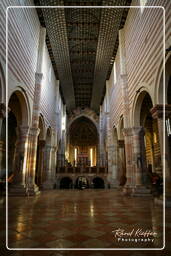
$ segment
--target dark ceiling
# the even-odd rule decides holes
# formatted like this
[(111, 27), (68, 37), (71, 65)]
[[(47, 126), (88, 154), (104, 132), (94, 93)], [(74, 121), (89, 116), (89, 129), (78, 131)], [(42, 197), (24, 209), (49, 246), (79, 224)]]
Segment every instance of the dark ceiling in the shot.
[[(110, 76), (118, 46), (118, 30), (123, 27), (126, 19), (129, 8), (122, 9), (110, 8), (80, 8), (37, 8), (37, 12), (42, 26), (45, 26), (47, 30), (47, 36), (46, 40), (53, 67), (55, 72), (56, 78), (60, 80), (60, 89), (64, 103), (66, 104), (67, 110), (69, 112), (78, 107), (84, 108), (86, 107), (90, 107), (98, 113), (99, 111), (99, 107), (103, 100), (105, 92), (105, 82)], [(128, 6), (131, 4), (131, 0), (114, 0), (110, 1), (98, 0), (85, 0), (81, 1), (69, 0), (35, 0), (34, 2), (36, 6), (106, 6)]]

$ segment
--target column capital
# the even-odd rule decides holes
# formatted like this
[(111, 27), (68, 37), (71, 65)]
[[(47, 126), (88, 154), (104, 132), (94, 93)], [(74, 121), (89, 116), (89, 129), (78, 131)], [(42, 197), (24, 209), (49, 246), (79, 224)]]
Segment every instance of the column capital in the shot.
[(41, 84), (43, 77), (43, 73), (36, 72), (35, 75), (35, 83), (37, 84)]
[(162, 104), (156, 104), (150, 111), (152, 115), (153, 118), (155, 119), (159, 118), (157, 119), (161, 119), (163, 118), (164, 108), (165, 110), (165, 115), (166, 117), (170, 117), (171, 115), (171, 105), (169, 104), (164, 105)]
[(29, 135), (37, 137), (39, 135), (40, 131), (40, 129), (38, 128), (31, 127), (29, 131)]
[(132, 130), (132, 134), (135, 135), (141, 135), (139, 134), (143, 135), (145, 134), (145, 132), (144, 127), (140, 126), (141, 127), (133, 127)]
[(29, 131), (29, 126), (20, 126), (19, 125), (18, 130), (21, 135), (21, 136), (26, 135), (28, 135)]
[(131, 136), (132, 134), (132, 128), (123, 128), (122, 132), (123, 130), (123, 135), (126, 136)]

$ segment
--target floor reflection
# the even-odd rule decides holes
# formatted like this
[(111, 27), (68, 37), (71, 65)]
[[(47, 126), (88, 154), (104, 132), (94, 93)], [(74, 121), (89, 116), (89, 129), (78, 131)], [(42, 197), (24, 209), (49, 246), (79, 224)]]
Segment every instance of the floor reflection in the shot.
[[(112, 190), (85, 190), (79, 191), (73, 190), (69, 191), (61, 190), (53, 190), (55, 191), (43, 192), (38, 197), (20, 198), (9, 198), (8, 242), (10, 248), (98, 248), (158, 248), (162, 247), (163, 241), (163, 222), (162, 207), (154, 205), (152, 198), (140, 198), (123, 197), (120, 192)], [(125, 232), (129, 232), (133, 229), (150, 230), (157, 233), (153, 243), (140, 241), (135, 243), (135, 240), (118, 242), (112, 231), (119, 228), (125, 230)], [(170, 223), (171, 215), (167, 214), (167, 222)]]

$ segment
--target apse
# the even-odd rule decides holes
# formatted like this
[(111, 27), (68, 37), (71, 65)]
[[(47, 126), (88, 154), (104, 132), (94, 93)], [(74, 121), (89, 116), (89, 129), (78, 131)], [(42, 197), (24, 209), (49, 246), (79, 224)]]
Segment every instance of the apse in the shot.
[(81, 117), (77, 119), (71, 124), (69, 131), (69, 162), (74, 166), (96, 166), (97, 159), (98, 141), (98, 134), (97, 129), (95, 125), (89, 118), (85, 117)]

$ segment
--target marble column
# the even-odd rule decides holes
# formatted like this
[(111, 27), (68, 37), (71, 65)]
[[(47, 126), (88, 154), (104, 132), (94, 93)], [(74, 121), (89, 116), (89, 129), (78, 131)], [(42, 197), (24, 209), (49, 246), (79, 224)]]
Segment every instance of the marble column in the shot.
[(120, 65), (120, 81), (122, 93), (123, 110), (123, 114), (124, 128), (123, 130), (125, 147), (126, 168), (126, 178), (127, 178), (125, 186), (124, 184), (123, 193), (125, 194), (131, 194), (133, 186), (133, 174), (132, 149), (133, 146), (132, 141), (132, 130), (130, 120), (130, 105), (129, 101), (128, 84), (127, 68), (126, 63), (126, 58), (125, 39), (125, 35), (124, 28), (119, 30), (119, 45)]
[(125, 147), (125, 151), (126, 169), (126, 184), (124, 185), (123, 192), (124, 194), (128, 195), (132, 193), (132, 189), (134, 184), (133, 175), (134, 175), (133, 170), (133, 161), (132, 157), (133, 151), (132, 153), (133, 148), (132, 139), (132, 128), (124, 128), (123, 131)]
[(29, 152), (27, 164), (26, 189), (28, 195), (30, 196), (35, 195), (39, 193), (39, 189), (37, 185), (35, 183), (36, 164), (37, 152), (37, 147), (38, 137), (40, 130), (41, 129), (37, 128), (32, 127), (31, 129), (30, 127), (29, 138)]
[(151, 196), (150, 189), (147, 189), (145, 186), (144, 182), (147, 175), (146, 157), (145, 154), (144, 135), (145, 133), (143, 127), (133, 127), (132, 129), (133, 149), (133, 170), (134, 176), (133, 174), (134, 180), (133, 182), (134, 184), (132, 191), (132, 196)]
[(54, 187), (55, 182), (54, 177), (54, 172), (52, 172), (52, 163), (54, 151), (56, 149), (50, 145), (46, 145), (45, 150), (46, 158), (45, 156), (46, 162), (46, 169), (44, 170), (45, 174), (45, 182), (43, 184), (43, 189), (47, 190), (49, 189), (53, 189)]
[[(164, 122), (164, 106), (161, 104), (157, 104), (159, 105), (156, 105), (150, 110), (154, 119), (157, 119), (158, 128), (159, 136), (160, 150), (162, 162), (162, 166), (164, 167), (165, 165), (165, 176), (163, 173), (163, 180), (165, 177), (165, 192), (166, 206), (171, 207), (171, 154), (169, 146), (169, 142), (167, 133), (166, 126)], [(170, 117), (171, 117), (171, 105), (165, 105), (165, 117), (166, 119)], [(161, 196), (160, 198), (155, 200), (157, 204), (158, 203), (162, 203), (163, 200)]]
[(39, 140), (38, 144), (39, 148), (38, 164), (37, 177), (37, 184), (40, 188), (43, 182), (43, 178), (44, 162), (45, 159), (44, 158), (45, 146), (45, 142), (46, 144), (45, 140)]
[(119, 174), (119, 178), (118, 176), (120, 183), (120, 185), (124, 185), (124, 184), (126, 177), (126, 168), (125, 153), (125, 147), (124, 140), (118, 140), (118, 165), (119, 171), (118, 169)]
[(114, 142), (112, 136), (112, 132), (110, 122), (110, 118), (109, 113), (106, 113), (107, 117), (107, 140), (108, 158), (108, 182), (110, 183), (110, 187), (113, 188), (114, 188), (118, 187), (119, 183), (117, 179), (118, 165), (117, 167), (116, 160), (117, 148), (115, 147)]
[(26, 195), (26, 169), (27, 157), (28, 143), (29, 127), (27, 126), (21, 126), (17, 128), (17, 130), (18, 138), (16, 142), (15, 156), (14, 163), (14, 175), (13, 186), (10, 187), (9, 194), (10, 196), (21, 195)]
[(39, 191), (38, 187), (35, 183), (36, 162), (37, 154), (37, 150), (38, 136), (40, 132), (39, 125), (39, 118), (40, 102), (41, 90), (41, 86), (43, 75), (42, 73), (35, 73), (35, 89), (33, 105), (32, 122), (32, 127), (30, 128), (29, 137), (29, 157), (28, 155), (29, 160), (27, 164), (27, 192), (29, 195), (33, 195), (39, 193), (38, 191)]

